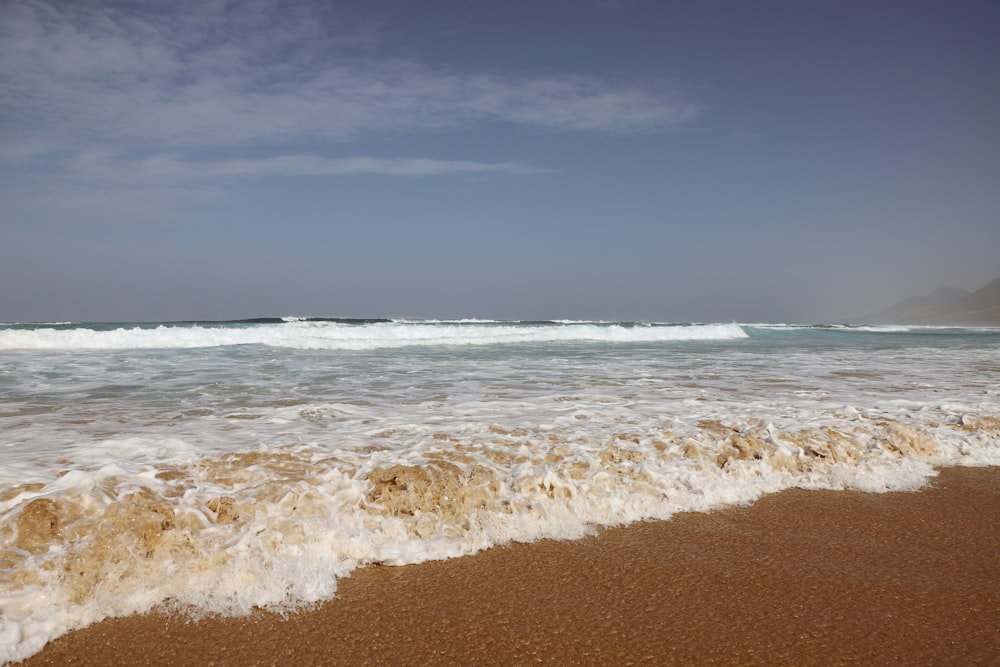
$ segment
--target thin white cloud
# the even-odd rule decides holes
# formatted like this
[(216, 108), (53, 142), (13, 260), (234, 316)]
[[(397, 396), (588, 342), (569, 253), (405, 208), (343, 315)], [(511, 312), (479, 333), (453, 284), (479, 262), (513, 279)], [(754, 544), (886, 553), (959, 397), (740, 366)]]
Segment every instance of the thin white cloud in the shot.
[(344, 140), (375, 133), (438, 130), (498, 121), (553, 131), (624, 132), (658, 132), (692, 120), (699, 107), (668, 88), (579, 76), (528, 77), (444, 70), (414, 61), (359, 57), (354, 29), (326, 11), (323, 4), (288, 12), (280, 3), (260, 0), (250, 9), (243, 3), (152, 3), (115, 9), (97, 4), (70, 5), (31, 0), (7, 3), (0, 27), (0, 111), (10, 132), (32, 130), (69, 141), (86, 137), (97, 143), (122, 143), (147, 146), (215, 147), (250, 142), (281, 142), (305, 139)]
[(75, 156), (66, 162), (67, 172), (84, 181), (98, 180), (104, 183), (124, 184), (142, 182), (153, 182), (163, 186), (169, 185), (182, 186), (220, 179), (233, 180), (267, 176), (387, 175), (394, 176), (431, 176), (453, 174), (489, 174), (518, 175), (540, 173), (541, 170), (516, 162), (489, 163), (459, 160), (439, 160), (424, 158), (381, 158), (365, 156), (335, 158), (307, 155), (286, 155), (255, 159), (231, 159), (195, 162), (174, 154), (156, 154), (137, 160), (124, 160), (113, 154), (102, 151), (92, 151)]
[[(0, 196), (9, 210), (31, 215), (92, 212), (94, 216), (124, 214), (147, 219), (224, 200), (235, 184), (256, 178), (367, 175), (402, 177), (527, 175), (550, 171), (531, 164), (477, 154), (475, 159), (436, 159), (426, 156), (395, 157), (335, 154), (348, 141), (509, 125), (545, 132), (642, 133), (666, 131), (691, 121), (699, 112), (698, 106), (666, 85), (575, 75), (532, 76), (442, 68), (414, 60), (378, 56), (385, 48), (376, 23), (339, 14), (331, 2), (283, 3), (278, 0), (187, 0), (117, 3), (102, 1), (5, 0), (0, 6), (0, 170)], [(434, 152), (453, 151), (454, 144), (443, 142)]]
[(333, 158), (311, 155), (284, 155), (251, 159), (246, 158), (194, 161), (177, 154), (159, 153), (136, 159), (127, 159), (110, 150), (89, 150), (61, 159), (58, 179), (48, 175), (40, 179), (41, 188), (30, 186), (31, 179), (0, 179), (0, 198), (12, 219), (23, 215), (79, 219), (86, 212), (97, 215), (128, 216), (152, 221), (165, 217), (176, 219), (201, 206), (223, 202), (230, 197), (232, 186), (258, 178), (281, 177), (364, 176), (418, 177), (453, 176), (481, 177), (537, 174), (544, 171), (519, 162), (481, 162), (462, 160), (438, 160), (418, 157), (388, 158), (365, 156)]
[(439, 160), (424, 158), (377, 158), (371, 157), (327, 158), (297, 155), (293, 156), (281, 156), (256, 160), (243, 159), (218, 161), (199, 165), (188, 163), (182, 165), (182, 171), (222, 177), (238, 177), (268, 175), (357, 175), (372, 174), (402, 176), (424, 176), (454, 174), (530, 174), (544, 171), (515, 162), (487, 163), (459, 160)]

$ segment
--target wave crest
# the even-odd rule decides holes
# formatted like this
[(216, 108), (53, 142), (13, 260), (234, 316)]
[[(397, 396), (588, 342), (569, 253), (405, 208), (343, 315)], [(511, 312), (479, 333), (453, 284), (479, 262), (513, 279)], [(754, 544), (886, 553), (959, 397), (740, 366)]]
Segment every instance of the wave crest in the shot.
[(683, 341), (694, 340), (728, 340), (748, 337), (738, 324), (670, 325), (637, 325), (586, 323), (529, 325), (510, 323), (497, 324), (415, 323), (382, 322), (362, 325), (309, 321), (290, 321), (279, 324), (263, 324), (251, 326), (170, 326), (117, 328), (112, 330), (96, 330), (92, 328), (11, 330), (0, 331), (0, 350), (91, 349), (170, 349), (248, 345), (262, 345), (297, 349), (366, 350), (415, 346), (524, 344), (573, 341), (617, 343)]

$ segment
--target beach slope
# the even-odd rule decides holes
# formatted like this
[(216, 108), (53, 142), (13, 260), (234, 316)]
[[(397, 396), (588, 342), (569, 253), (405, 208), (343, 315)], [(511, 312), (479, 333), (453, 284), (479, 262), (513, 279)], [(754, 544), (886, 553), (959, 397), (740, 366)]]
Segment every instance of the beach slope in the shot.
[(602, 531), (599, 535), (571, 542), (546, 541), (495, 548), (474, 556), (410, 566), (365, 568), (341, 583), (337, 600), (284, 618), (261, 611), (247, 618), (210, 618), (190, 623), (180, 616), (159, 614), (109, 620), (56, 639), (25, 665), (250, 664), (645, 664), (838, 665), (855, 664), (998, 665), (1000, 648), (1000, 468), (946, 468), (921, 492), (877, 494), (843, 491), (789, 490), (763, 498), (756, 504)]

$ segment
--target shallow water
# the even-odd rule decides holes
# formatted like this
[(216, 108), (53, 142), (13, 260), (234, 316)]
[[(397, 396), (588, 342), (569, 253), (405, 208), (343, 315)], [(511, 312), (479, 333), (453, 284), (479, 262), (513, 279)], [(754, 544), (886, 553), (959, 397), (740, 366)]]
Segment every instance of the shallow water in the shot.
[(592, 528), (748, 501), (786, 487), (880, 490), (918, 488), (938, 465), (1000, 465), (1000, 329), (797, 327), (781, 325), (653, 325), (633, 323), (387, 322), (292, 322), (137, 325), (0, 325), (0, 655), (0, 661), (25, 657), (56, 635), (107, 616), (141, 612), (163, 602), (203, 611), (242, 613), (256, 606), (291, 607), (333, 596), (338, 578), (367, 563), (397, 564), (462, 555), (505, 541), (580, 537)]

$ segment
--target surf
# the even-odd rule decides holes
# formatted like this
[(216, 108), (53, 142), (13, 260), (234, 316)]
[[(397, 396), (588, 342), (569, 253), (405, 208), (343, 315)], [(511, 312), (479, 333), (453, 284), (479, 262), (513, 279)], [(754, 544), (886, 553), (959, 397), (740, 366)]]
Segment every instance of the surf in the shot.
[(175, 349), (253, 345), (298, 349), (352, 350), (356, 351), (417, 346), (495, 345), (577, 341), (584, 342), (625, 343), (699, 340), (729, 340), (748, 336), (737, 324), (673, 325), (583, 323), (429, 322), (362, 321), (347, 323), (341, 320), (291, 319), (279, 322), (241, 322), (233, 324), (193, 325), (162, 324), (154, 326), (122, 326), (111, 329), (80, 326), (69, 328), (38, 327), (0, 329), (0, 350), (104, 350), (127, 349)]

